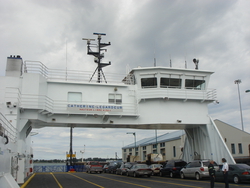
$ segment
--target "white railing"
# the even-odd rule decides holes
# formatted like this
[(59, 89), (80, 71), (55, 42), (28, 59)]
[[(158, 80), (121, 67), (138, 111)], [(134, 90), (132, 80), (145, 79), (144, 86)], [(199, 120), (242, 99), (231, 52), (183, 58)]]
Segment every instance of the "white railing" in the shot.
[[(47, 68), (44, 64), (38, 61), (25, 61), (24, 64), (23, 72), (26, 73), (34, 73), (42, 75), (42, 76), (51, 81), (69, 81), (86, 82), (90, 82), (92, 83), (97, 82), (97, 74), (93, 76), (92, 80), (90, 81), (91, 78), (93, 74), (94, 73), (89, 71), (71, 70), (55, 69), (51, 69)], [(115, 74), (105, 73), (105, 77), (107, 81), (107, 83), (117, 83), (122, 84), (122, 79), (127, 75), (123, 74)], [(102, 83), (105, 83), (103, 79), (102, 77)]]
[(44, 95), (36, 95), (26, 94), (22, 94), (21, 102), (20, 104), (20, 108), (27, 109), (38, 109), (47, 111), (53, 113), (54, 101), (48, 97)]
[(180, 99), (187, 100), (191, 99), (192, 100), (203, 100), (201, 101), (209, 100), (211, 101), (216, 100), (216, 91), (215, 89), (201, 90), (182, 89), (167, 89), (148, 88), (149, 89), (144, 88), (146, 89), (141, 89), (139, 92), (139, 100), (143, 99), (158, 98)]
[[(20, 108), (24, 109), (34, 109), (41, 110), (41, 113), (60, 114), (103, 114), (103, 111), (98, 112), (98, 111), (92, 112), (94, 111), (74, 112), (68, 110), (68, 106), (71, 102), (60, 100), (53, 100), (50, 98), (46, 96), (42, 95), (38, 95), (22, 94), (22, 100), (21, 98)], [(121, 105), (116, 105), (124, 107), (122, 112), (110, 112), (110, 115), (136, 115), (137, 113), (137, 108), (134, 103), (122, 103)], [(82, 101), (80, 104), (90, 105), (99, 106), (111, 105), (116, 106), (115, 104), (112, 104), (95, 101), (96, 102)]]
[(1, 112), (0, 115), (0, 132), (2, 132), (4, 136), (5, 134), (8, 138), (9, 139), (13, 142), (17, 141), (17, 130), (6, 118)]

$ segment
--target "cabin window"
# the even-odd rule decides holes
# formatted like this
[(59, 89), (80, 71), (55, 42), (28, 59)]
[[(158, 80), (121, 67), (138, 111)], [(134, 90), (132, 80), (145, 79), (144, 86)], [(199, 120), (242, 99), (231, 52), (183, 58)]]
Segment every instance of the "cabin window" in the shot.
[(243, 153), (242, 148), (242, 144), (240, 143), (238, 144), (239, 154), (242, 154)]
[(82, 102), (82, 93), (80, 92), (68, 92), (68, 102)]
[(154, 78), (142, 78), (141, 81), (141, 87), (144, 88), (157, 88), (157, 78), (153, 77)]
[(146, 160), (146, 151), (143, 151), (143, 160)]
[(188, 89), (189, 89), (204, 90), (205, 88), (205, 80), (198, 80), (190, 79), (186, 79), (185, 82), (185, 88)]
[(146, 150), (146, 146), (143, 146), (143, 150)]
[(179, 88), (180, 90), (181, 86), (181, 79), (177, 78), (161, 78), (161, 80), (160, 87), (163, 88)]
[(153, 148), (157, 148), (157, 144), (153, 144)]
[(235, 154), (235, 144), (231, 144), (231, 150), (232, 154)]
[(160, 152), (164, 157), (165, 155), (165, 149), (161, 149)]
[(161, 143), (160, 142), (160, 147), (165, 147), (165, 142)]
[(109, 94), (109, 103), (117, 104), (121, 104), (122, 102), (122, 95), (120, 94)]
[(173, 146), (173, 157), (176, 157), (176, 148), (177, 147)]

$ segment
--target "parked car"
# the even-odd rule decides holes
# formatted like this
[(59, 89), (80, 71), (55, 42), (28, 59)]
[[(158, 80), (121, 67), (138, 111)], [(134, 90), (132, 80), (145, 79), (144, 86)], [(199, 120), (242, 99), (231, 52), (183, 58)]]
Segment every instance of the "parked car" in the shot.
[(91, 162), (87, 162), (86, 168), (86, 172), (89, 173), (95, 172), (96, 173), (102, 173), (103, 169), (102, 165), (97, 161), (89, 161)]
[(160, 169), (161, 169), (163, 165), (161, 164), (152, 164), (151, 166), (150, 164), (151, 171), (152, 169), (152, 174), (150, 175), (158, 175), (160, 173)]
[(172, 178), (180, 175), (180, 171), (185, 165), (186, 167), (187, 162), (186, 162), (182, 160), (170, 160), (162, 167), (164, 168), (161, 168), (160, 172), (160, 176), (164, 176), (168, 175)]
[(131, 176), (135, 177), (140, 176), (145, 176), (150, 177), (152, 173), (151, 167), (150, 169), (149, 166), (145, 164), (135, 164), (131, 166), (132, 167), (128, 169), (127, 172), (127, 176)]
[[(187, 177), (188, 178), (196, 178), (194, 179), (199, 180), (203, 178), (208, 178), (209, 176), (208, 166), (210, 162), (209, 160), (196, 160), (192, 162), (189, 162), (185, 167), (181, 169), (180, 174), (180, 175), (182, 179)], [(218, 166), (215, 161), (214, 164), (216, 171), (219, 169), (219, 166)]]
[(126, 176), (127, 172), (128, 167), (129, 169), (133, 164), (137, 164), (135, 162), (131, 163), (133, 162), (123, 162), (120, 167), (121, 168), (117, 168), (116, 171), (117, 176), (118, 174), (123, 175), (125, 174)]
[(117, 167), (118, 169), (121, 165), (122, 161), (113, 161), (111, 162), (110, 162), (106, 171), (108, 173), (116, 173)]
[[(237, 184), (241, 182), (249, 182), (250, 184), (250, 166), (246, 164), (229, 164), (228, 179), (228, 180)], [(216, 181), (224, 181), (222, 169), (222, 165), (220, 165), (219, 168), (220, 169), (216, 171), (215, 177)]]
[(103, 172), (106, 173), (107, 173), (107, 171), (109, 164), (105, 164), (103, 167)]

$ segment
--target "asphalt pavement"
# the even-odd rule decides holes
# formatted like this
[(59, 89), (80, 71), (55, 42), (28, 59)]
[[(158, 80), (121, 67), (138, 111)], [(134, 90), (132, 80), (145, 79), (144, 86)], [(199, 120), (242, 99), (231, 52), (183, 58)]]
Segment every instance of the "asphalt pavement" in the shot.
[[(202, 180), (186, 179), (163, 177), (156, 176), (146, 177), (128, 177), (124, 175), (106, 174), (107, 173), (97, 174), (90, 174), (83, 172), (77, 172), (73, 173), (63, 172), (62, 173), (58, 172), (52, 173), (36, 173), (25, 182), (20, 188), (98, 188), (96, 187), (103, 188), (136, 188), (140, 187), (147, 188), (181, 188), (179, 187), (188, 188), (209, 188), (210, 184), (209, 180)], [(237, 184), (230, 183), (230, 188), (250, 187), (250, 181), (249, 183)], [(215, 188), (224, 188), (224, 182), (215, 182)]]

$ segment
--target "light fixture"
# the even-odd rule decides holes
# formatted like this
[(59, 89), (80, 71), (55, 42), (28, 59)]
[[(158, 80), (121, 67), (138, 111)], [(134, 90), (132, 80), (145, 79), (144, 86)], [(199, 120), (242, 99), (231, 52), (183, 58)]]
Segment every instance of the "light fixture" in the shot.
[(238, 79), (233, 82), (236, 84), (237, 84), (238, 88), (239, 104), (240, 110), (241, 122), (242, 126), (242, 130), (244, 131), (243, 118), (242, 112), (241, 101), (240, 93), (239, 84), (242, 82), (240, 81), (242, 80)]
[(134, 135), (135, 145), (135, 156), (137, 156), (136, 149), (136, 133), (134, 132), (128, 132), (125, 134), (133, 134)]
[(10, 108), (11, 106), (11, 102), (6, 102), (7, 107)]

